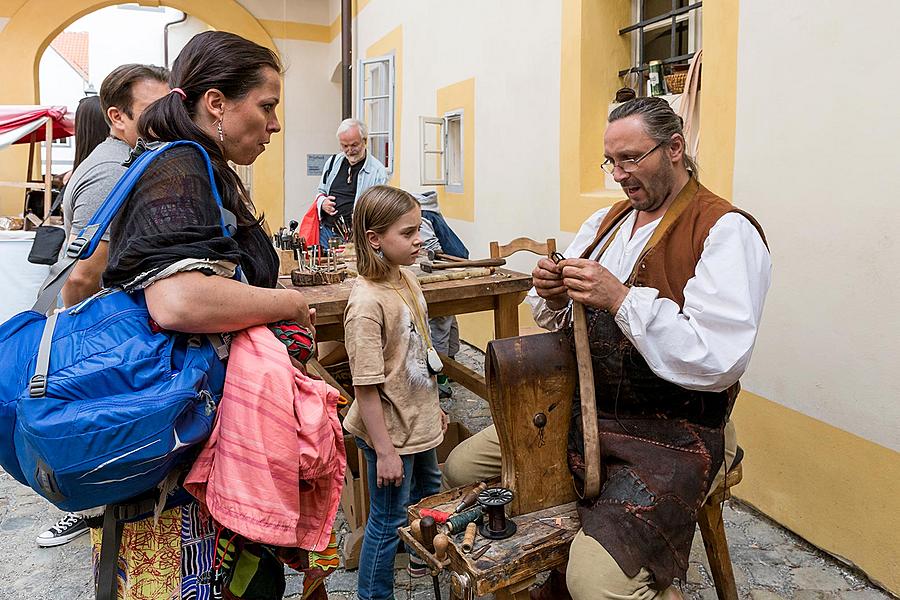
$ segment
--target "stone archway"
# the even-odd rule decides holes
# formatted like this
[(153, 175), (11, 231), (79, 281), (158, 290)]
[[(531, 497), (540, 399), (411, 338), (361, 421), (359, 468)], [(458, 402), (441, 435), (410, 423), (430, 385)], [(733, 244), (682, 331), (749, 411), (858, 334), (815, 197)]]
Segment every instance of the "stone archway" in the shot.
[[(0, 67), (0, 104), (34, 104), (39, 102), (39, 84), (38, 73), (40, 58), (53, 39), (68, 25), (84, 15), (105, 7), (122, 3), (122, 0), (25, 0), (0, 32), (0, 56), (5, 57)], [(138, 0), (141, 5), (158, 6), (163, 5), (180, 10), (200, 19), (216, 29), (235, 33), (280, 53), (272, 38), (250, 12), (234, 0), (220, 0), (214, 3), (203, 0)], [(259, 210), (269, 215), (271, 226), (279, 226), (283, 218), (284, 204), (284, 134), (274, 136), (266, 152), (254, 163), (254, 200)], [(22, 178), (27, 162), (27, 146), (5, 149), (0, 166), (0, 180), (18, 180)], [(20, 192), (0, 187), (0, 214), (11, 214), (21, 210)], [(283, 122), (283, 100), (278, 109), (279, 119)]]

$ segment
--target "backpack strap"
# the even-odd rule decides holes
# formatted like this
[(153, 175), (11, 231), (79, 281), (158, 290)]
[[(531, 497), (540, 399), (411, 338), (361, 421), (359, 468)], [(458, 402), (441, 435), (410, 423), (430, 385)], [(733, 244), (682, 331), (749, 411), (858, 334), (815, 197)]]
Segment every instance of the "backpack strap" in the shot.
[(96, 600), (117, 600), (118, 592), (117, 574), (118, 570), (118, 558), (125, 522), (138, 516), (153, 511), (156, 502), (152, 497), (129, 503), (107, 505), (104, 510), (101, 539), (101, 544), (97, 575)]
[(115, 216), (128, 197), (133, 188), (151, 162), (168, 149), (184, 145), (193, 146), (199, 150), (205, 162), (213, 196), (221, 212), (220, 220), (223, 231), (230, 238), (236, 231), (236, 217), (224, 208), (215, 181), (211, 162), (207, 153), (201, 145), (192, 141), (181, 140), (154, 145), (139, 155), (118, 181), (102, 205), (95, 213), (87, 225), (68, 246), (64, 257), (51, 268), (50, 273), (39, 291), (37, 300), (32, 309), (44, 315), (56, 306), (56, 300), (64, 284), (78, 260), (89, 258), (96, 249)]
[(323, 180), (323, 182), (327, 184), (328, 179), (334, 167), (335, 159), (337, 155), (333, 154), (330, 158), (326, 167), (325, 174)]
[[(99, 243), (102, 235), (107, 229), (118, 211), (149, 164), (167, 149), (182, 145), (195, 146), (204, 158), (214, 198), (220, 210), (220, 221), (224, 235), (231, 238), (237, 230), (237, 221), (235, 215), (224, 208), (214, 178), (211, 162), (208, 155), (200, 144), (190, 141), (175, 141), (161, 144), (141, 153), (116, 184), (105, 201), (96, 212), (88, 224), (68, 246), (65, 257), (51, 267), (50, 273), (42, 286), (32, 310), (46, 315), (54, 311), (57, 298), (78, 260), (89, 258)], [(46, 391), (52, 335), (56, 322), (55, 313), (45, 321), (40, 344), (35, 372), (29, 383), (29, 393), (32, 398), (43, 397)], [(227, 355), (227, 349), (222, 342), (212, 342), (218, 356)], [(235, 275), (243, 282), (247, 282), (244, 272), (239, 267)]]

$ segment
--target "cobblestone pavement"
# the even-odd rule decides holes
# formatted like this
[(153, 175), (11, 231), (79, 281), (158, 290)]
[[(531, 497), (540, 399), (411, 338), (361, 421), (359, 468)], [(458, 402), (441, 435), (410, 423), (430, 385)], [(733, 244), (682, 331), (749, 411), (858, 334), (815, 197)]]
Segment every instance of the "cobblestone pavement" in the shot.
[[(737, 501), (729, 501), (724, 512), (727, 536), (737, 583), (742, 600), (832, 600), (889, 600), (891, 596), (873, 585), (860, 573), (813, 547), (748, 506)], [(0, 600), (89, 600), (93, 598), (90, 569), (91, 551), (86, 535), (65, 546), (45, 549), (37, 548), (33, 540), (41, 530), (55, 521), (62, 513), (4, 473), (0, 477), (0, 589)], [(453, 420), (460, 420), (474, 433), (491, 423), (487, 403), (454, 383), (452, 400), (443, 402)], [(699, 532), (695, 537), (686, 581), (681, 585), (685, 598), (692, 600), (714, 600), (716, 596)], [(430, 577), (413, 579), (406, 573), (402, 556), (398, 558), (395, 582), (397, 600), (422, 600), (434, 598)], [(356, 599), (356, 572), (339, 569), (326, 580), (330, 598), (340, 600)], [(471, 368), (482, 371), (484, 354), (467, 345), (456, 358)], [(285, 598), (299, 599), (302, 577), (289, 570)], [(350, 531), (340, 513), (336, 525), (342, 535)], [(449, 598), (447, 579), (442, 577), (442, 598)]]

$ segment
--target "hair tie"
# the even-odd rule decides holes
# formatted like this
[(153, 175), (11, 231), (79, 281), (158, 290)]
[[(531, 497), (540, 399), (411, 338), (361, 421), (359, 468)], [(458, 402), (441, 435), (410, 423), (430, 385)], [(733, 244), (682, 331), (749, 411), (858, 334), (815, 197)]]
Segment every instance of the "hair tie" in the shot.
[(170, 90), (170, 93), (175, 93), (179, 94), (182, 98), (182, 100), (187, 100), (187, 96), (185, 92), (179, 87), (175, 87)]

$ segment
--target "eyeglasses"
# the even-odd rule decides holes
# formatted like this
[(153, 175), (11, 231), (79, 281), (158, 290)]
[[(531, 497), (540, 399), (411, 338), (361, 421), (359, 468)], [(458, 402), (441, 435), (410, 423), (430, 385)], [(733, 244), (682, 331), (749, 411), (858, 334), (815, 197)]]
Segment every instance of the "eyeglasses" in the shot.
[(637, 170), (639, 163), (661, 146), (665, 142), (661, 142), (636, 159), (629, 159), (621, 161), (617, 163), (608, 158), (601, 166), (601, 167), (605, 172), (611, 175), (614, 173), (616, 166), (626, 173), (631, 173)]

